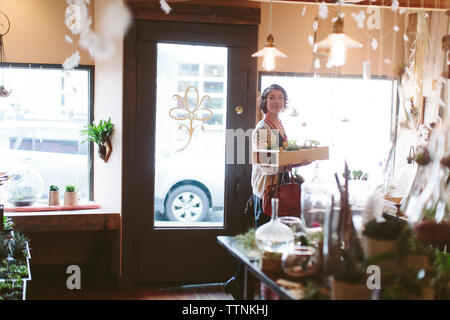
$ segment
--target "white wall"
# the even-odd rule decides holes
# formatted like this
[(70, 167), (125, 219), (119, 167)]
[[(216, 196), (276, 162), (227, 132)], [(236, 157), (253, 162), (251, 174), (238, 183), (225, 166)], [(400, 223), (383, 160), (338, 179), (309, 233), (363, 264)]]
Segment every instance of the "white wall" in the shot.
[[(107, 164), (95, 154), (94, 159), (94, 191), (95, 201), (100, 203), (106, 208), (116, 212), (121, 212), (122, 194), (121, 190), (122, 178), (122, 90), (123, 68), (123, 38), (114, 40), (115, 52), (114, 56), (106, 61), (95, 60), (95, 91), (94, 118), (96, 123), (102, 119), (106, 120), (110, 117), (115, 126), (115, 130), (112, 137), (112, 141), (113, 150)], [(96, 0), (95, 5), (95, 17), (97, 21), (100, 21), (101, 14), (111, 0)], [(100, 23), (95, 31), (101, 35)]]

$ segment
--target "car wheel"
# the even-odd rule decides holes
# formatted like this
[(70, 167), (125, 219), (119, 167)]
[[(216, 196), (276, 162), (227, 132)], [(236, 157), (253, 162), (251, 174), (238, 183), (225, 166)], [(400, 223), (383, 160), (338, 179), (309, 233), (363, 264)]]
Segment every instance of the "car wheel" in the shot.
[(166, 205), (165, 207), (168, 218), (173, 221), (188, 222), (194, 222), (201, 221), (205, 219), (209, 210), (209, 202), (206, 193), (199, 187), (191, 185), (183, 185), (171, 191), (167, 199)]

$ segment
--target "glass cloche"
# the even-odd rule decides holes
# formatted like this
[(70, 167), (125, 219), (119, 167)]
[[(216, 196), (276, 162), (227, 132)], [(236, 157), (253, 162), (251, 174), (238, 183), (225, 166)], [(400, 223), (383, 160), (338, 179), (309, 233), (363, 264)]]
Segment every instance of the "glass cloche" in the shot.
[(22, 167), (20, 168), (16, 168), (8, 171), (7, 174), (9, 178), (4, 185), (2, 190), (5, 200), (15, 206), (29, 206), (41, 198), (43, 191), (43, 180), (40, 174), (31, 168)]

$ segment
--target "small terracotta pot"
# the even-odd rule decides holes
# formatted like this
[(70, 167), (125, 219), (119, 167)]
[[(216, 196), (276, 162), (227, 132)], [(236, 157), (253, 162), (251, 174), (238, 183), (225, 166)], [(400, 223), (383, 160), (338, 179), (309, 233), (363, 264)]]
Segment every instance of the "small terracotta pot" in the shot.
[(333, 300), (369, 300), (371, 297), (371, 292), (367, 287), (366, 283), (359, 283), (355, 284), (339, 281), (332, 279), (332, 289), (331, 291)]
[(59, 206), (60, 204), (59, 195), (59, 191), (49, 191), (49, 206)]
[(64, 195), (64, 205), (67, 206), (74, 206), (78, 205), (78, 200), (77, 193), (75, 192), (65, 192)]

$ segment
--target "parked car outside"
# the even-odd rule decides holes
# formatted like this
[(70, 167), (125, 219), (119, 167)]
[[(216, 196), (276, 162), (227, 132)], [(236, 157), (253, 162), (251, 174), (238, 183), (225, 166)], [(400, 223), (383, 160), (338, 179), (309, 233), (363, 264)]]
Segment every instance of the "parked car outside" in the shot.
[(222, 209), (224, 205), (225, 163), (224, 153), (218, 152), (211, 153), (205, 152), (200, 154), (186, 151), (180, 153), (166, 152), (157, 153), (155, 164), (155, 213), (158, 212), (164, 217), (172, 221), (187, 222), (197, 222), (205, 220), (212, 211)]

